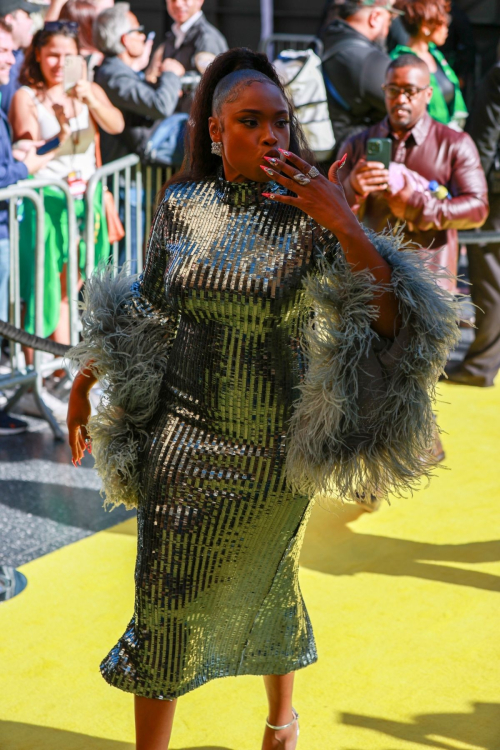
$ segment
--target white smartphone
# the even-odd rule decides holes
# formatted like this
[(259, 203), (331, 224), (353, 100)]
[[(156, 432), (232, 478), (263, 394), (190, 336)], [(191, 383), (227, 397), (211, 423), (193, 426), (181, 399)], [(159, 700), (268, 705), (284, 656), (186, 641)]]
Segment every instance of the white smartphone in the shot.
[(83, 57), (79, 55), (67, 55), (65, 58), (64, 67), (63, 88), (65, 93), (68, 93), (74, 87), (76, 83), (84, 78), (84, 67), (85, 63)]

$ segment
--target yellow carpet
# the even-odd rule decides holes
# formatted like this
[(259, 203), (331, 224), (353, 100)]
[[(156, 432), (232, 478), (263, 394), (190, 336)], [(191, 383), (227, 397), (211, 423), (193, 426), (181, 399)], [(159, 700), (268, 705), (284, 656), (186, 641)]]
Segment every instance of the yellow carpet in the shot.
[[(449, 470), (444, 471), (412, 499), (399, 500), (372, 516), (350, 506), (333, 514), (316, 506), (307, 535), (302, 558), (301, 584), (317, 638), (320, 662), (297, 674), (295, 704), (301, 716), (301, 750), (410, 750), (414, 748), (441, 748), (445, 750), (500, 750), (499, 622), (500, 580), (500, 469), (500, 387), (486, 390), (444, 385), (438, 409)], [(98, 673), (98, 663), (123, 631), (133, 610), (134, 522), (92, 536), (24, 566), (29, 585), (22, 595), (0, 606), (0, 750), (133, 750), (132, 697), (107, 686)], [(258, 750), (267, 709), (260, 677), (220, 679), (180, 699), (171, 748), (178, 750)]]

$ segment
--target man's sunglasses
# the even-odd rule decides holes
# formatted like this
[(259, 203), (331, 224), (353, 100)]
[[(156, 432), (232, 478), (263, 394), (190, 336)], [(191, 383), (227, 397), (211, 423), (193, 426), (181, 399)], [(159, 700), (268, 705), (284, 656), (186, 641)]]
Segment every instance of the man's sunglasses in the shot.
[(429, 85), (422, 87), (411, 86), (405, 87), (401, 87), (391, 84), (385, 84), (381, 87), (384, 92), (390, 99), (394, 99), (403, 94), (410, 100), (422, 92), (429, 88)]
[(127, 31), (125, 34), (126, 35), (130, 34), (135, 32), (144, 33), (145, 28), (144, 25), (140, 25), (140, 26), (133, 28)]
[(77, 35), (79, 28), (79, 23), (72, 21), (61, 21), (58, 20), (54, 21), (49, 21), (44, 23), (43, 30), (50, 32), (59, 31), (65, 29)]

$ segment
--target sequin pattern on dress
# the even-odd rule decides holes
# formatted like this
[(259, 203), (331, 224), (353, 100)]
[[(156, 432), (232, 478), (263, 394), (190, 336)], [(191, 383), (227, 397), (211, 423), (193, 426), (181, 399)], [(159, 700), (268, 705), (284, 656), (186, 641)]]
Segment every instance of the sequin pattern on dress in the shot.
[(179, 185), (170, 190), (157, 216), (142, 280), (134, 288), (131, 314), (177, 317), (158, 406), (140, 454), (143, 497), (138, 510), (138, 547), (135, 613), (122, 638), (100, 665), (104, 679), (118, 688), (151, 698), (173, 699), (212, 679), (239, 674), (283, 674), (309, 665), (317, 659), (313, 633), (298, 581), (298, 557), (312, 501), (306, 496), (292, 493), (285, 481), (286, 432), (304, 367), (299, 340), (308, 311), (301, 282), (312, 263), (312, 223), (298, 210), (262, 199), (258, 188), (217, 181)]

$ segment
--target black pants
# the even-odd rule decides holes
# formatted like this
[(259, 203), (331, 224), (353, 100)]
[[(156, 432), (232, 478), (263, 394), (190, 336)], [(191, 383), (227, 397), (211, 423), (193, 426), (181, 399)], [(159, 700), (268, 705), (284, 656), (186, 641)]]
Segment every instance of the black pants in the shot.
[[(495, 376), (500, 368), (500, 243), (484, 245), (471, 245), (467, 247), (472, 301), (480, 309), (476, 309), (476, 336), (466, 355), (462, 369), (477, 380), (478, 385), (488, 386), (493, 384)], [(500, 195), (489, 195), (490, 214), (482, 229), (500, 231)]]

